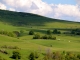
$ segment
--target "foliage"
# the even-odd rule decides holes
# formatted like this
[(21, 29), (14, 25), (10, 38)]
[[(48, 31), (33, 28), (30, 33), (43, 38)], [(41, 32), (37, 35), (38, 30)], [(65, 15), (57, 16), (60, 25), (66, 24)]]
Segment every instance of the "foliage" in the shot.
[(20, 32), (16, 31), (13, 31), (14, 35), (15, 33), (18, 38), (20, 36)]
[(30, 30), (32, 31), (29, 31), (29, 35), (34, 35), (34, 31)]
[(42, 36), (42, 39), (48, 39), (48, 37), (49, 36), (46, 35)]
[(24, 30), (20, 30), (20, 36), (22, 36), (24, 32)]
[(56, 29), (54, 29), (53, 32), (53, 34), (61, 34), (61, 32)]
[(35, 60), (35, 56), (33, 52), (31, 52), (29, 56), (29, 60)]
[(79, 55), (75, 56), (77, 55), (71, 52), (64, 52), (66, 53), (62, 52), (63, 53), (57, 52), (52, 52), (54, 53), (49, 53), (45, 55), (43, 60), (79, 60), (80, 58), (79, 59), (80, 56)]
[(80, 29), (72, 29), (71, 32), (71, 34), (78, 35), (80, 35)]
[(35, 34), (33, 37), (33, 39), (40, 39), (40, 34)]
[(16, 59), (21, 59), (21, 56), (19, 51), (17, 50), (12, 52), (14, 53), (13, 54), (11, 58)]
[(2, 30), (4, 31), (0, 31), (0, 34), (12, 37), (17, 37), (15, 33), (6, 31)]
[(49, 39), (56, 40), (56, 37), (54, 37), (51, 35), (46, 35), (40, 36), (39, 34), (35, 34), (33, 37), (33, 39)]
[(52, 31), (51, 33), (51, 30), (47, 30), (47, 34), (50, 35), (51, 35)]

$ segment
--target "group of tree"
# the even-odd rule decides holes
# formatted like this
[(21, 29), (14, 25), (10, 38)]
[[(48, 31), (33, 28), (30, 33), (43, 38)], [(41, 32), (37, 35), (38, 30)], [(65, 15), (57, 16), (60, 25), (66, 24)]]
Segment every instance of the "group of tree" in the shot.
[[(54, 52), (48, 51), (42, 56), (45, 56), (41, 59), (44, 60), (80, 60), (80, 54), (76, 54), (71, 52), (64, 52), (66, 51), (60, 52)], [(29, 56), (29, 60), (36, 60), (36, 58), (35, 55), (36, 57), (35, 53), (31, 52)], [(38, 57), (39, 58), (40, 58), (39, 54)]]
[(12, 37), (18, 37), (23, 36), (21, 35), (25, 32), (22, 30), (18, 31), (14, 31), (10, 32), (3, 30), (2, 31), (1, 29), (0, 34)]
[(64, 34), (75, 35), (80, 35), (80, 29), (70, 29), (72, 30), (62, 33)]
[(6, 31), (2, 30), (4, 31), (0, 31), (0, 34), (12, 37), (17, 37), (17, 35), (15, 33)]
[[(31, 52), (28, 57), (29, 60), (37, 60), (35, 59), (39, 60), (37, 59), (42, 57), (39, 55), (42, 54), (43, 57), (42, 60), (80, 60), (80, 54), (77, 54), (72, 52), (68, 52), (62, 51), (64, 52), (60, 52), (56, 51), (58, 52), (53, 52), (49, 50), (47, 51), (45, 52), (47, 53), (41, 54), (43, 53), (35, 52)], [(18, 60), (21, 59), (21, 55), (19, 51), (13, 51), (11, 58), (14, 59)]]
[(51, 30), (47, 30), (47, 34), (49, 35), (54, 34), (60, 34), (62, 33), (58, 30), (56, 29), (54, 29), (52, 33)]
[[(47, 30), (46, 32), (48, 35), (55, 34), (61, 34), (61, 32), (59, 30), (55, 29), (54, 28), (53, 33), (51, 30)], [(29, 35), (34, 35), (35, 34), (33, 30), (30, 30), (29, 33)]]
[(28, 58), (30, 60), (34, 60), (39, 58), (39, 56), (38, 52), (33, 53), (35, 52), (31, 52)]
[(49, 39), (56, 40), (56, 37), (54, 37), (51, 35), (46, 35), (40, 36), (40, 34), (35, 34), (33, 37), (33, 39)]
[(71, 34), (78, 35), (80, 35), (80, 29), (72, 29), (71, 32)]
[(63, 51), (62, 53), (58, 52), (51, 52), (47, 53), (44, 55), (44, 59), (42, 60), (80, 60), (80, 54), (76, 54), (71, 52), (67, 52)]

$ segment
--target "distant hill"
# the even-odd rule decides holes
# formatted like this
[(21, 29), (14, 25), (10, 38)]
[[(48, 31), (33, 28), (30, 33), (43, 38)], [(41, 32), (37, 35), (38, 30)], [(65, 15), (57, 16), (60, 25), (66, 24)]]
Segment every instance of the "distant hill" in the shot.
[(44, 26), (52, 28), (54, 27), (55, 28), (63, 28), (61, 27), (65, 28), (64, 27), (66, 28), (70, 26), (71, 27), (75, 26), (76, 27), (80, 27), (80, 23), (79, 22), (75, 22), (62, 20), (49, 18), (42, 16), (30, 13), (19, 12), (15, 12), (6, 10), (0, 10), (0, 22), (5, 22), (3, 23), (9, 24), (15, 26)]

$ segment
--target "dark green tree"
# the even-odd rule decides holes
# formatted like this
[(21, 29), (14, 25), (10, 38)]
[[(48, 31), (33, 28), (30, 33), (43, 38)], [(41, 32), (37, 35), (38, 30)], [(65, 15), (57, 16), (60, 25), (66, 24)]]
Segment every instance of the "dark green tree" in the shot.
[(48, 37), (49, 36), (45, 35), (41, 37), (44, 39), (48, 39)]
[(61, 34), (61, 32), (56, 29), (54, 29), (53, 32), (53, 34)]
[(31, 52), (29, 56), (29, 60), (35, 60), (35, 56), (33, 52)]
[(11, 58), (16, 59), (21, 59), (21, 55), (19, 51), (15, 50), (17, 51), (13, 51), (13, 54)]
[(47, 30), (47, 34), (50, 35), (51, 35), (51, 31), (49, 30)]
[(32, 31), (29, 31), (29, 35), (34, 35), (34, 31), (30, 30)]
[(33, 38), (34, 39), (40, 39), (40, 34), (35, 34)]

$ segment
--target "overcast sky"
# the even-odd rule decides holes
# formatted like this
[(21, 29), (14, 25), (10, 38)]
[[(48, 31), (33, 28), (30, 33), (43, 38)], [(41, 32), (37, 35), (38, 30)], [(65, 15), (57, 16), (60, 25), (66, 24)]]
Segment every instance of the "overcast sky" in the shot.
[(80, 0), (0, 0), (0, 9), (7, 10), (15, 11), (22, 12), (26, 12), (33, 13), (41, 15), (52, 18), (61, 19), (73, 21), (79, 21), (80, 23), (80, 6), (79, 8), (80, 4)]

